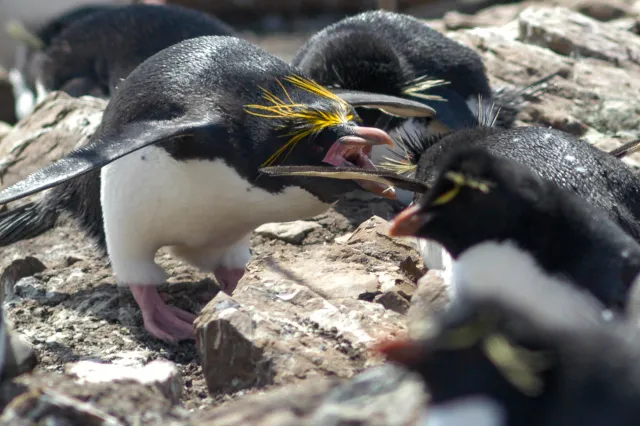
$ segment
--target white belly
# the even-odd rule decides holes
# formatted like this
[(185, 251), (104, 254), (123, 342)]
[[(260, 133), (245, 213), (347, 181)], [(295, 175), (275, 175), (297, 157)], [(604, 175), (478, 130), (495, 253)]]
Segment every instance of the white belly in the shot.
[(152, 261), (154, 253), (163, 246), (203, 247), (210, 251), (218, 247), (223, 250), (235, 243), (262, 223), (294, 220), (314, 216), (330, 207), (301, 188), (290, 187), (278, 194), (273, 194), (253, 186), (221, 160), (211, 161), (197, 160), (177, 161), (170, 157), (165, 150), (151, 146), (121, 158), (102, 169), (101, 201), (103, 209), (108, 252), (116, 274), (136, 263)]

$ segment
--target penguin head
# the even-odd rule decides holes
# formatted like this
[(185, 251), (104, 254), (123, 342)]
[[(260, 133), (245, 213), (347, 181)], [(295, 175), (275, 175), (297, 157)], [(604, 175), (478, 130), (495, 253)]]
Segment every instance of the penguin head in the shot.
[[(368, 169), (376, 169), (370, 158), (372, 147), (378, 145), (395, 145), (386, 132), (378, 128), (361, 126), (362, 121), (352, 106), (341, 98), (313, 81), (304, 77), (289, 75), (275, 85), (280, 91), (264, 89), (263, 103), (244, 105), (245, 111), (259, 121), (257, 128), (264, 129), (264, 124), (268, 125), (268, 133), (265, 137), (275, 143), (264, 146), (279, 146), (277, 150), (269, 155), (262, 167), (275, 165), (317, 165), (328, 164), (335, 167), (350, 167)], [(329, 181), (321, 179), (288, 177), (324, 201), (334, 202), (345, 193), (358, 188), (356, 183), (345, 181)], [(393, 192), (389, 192), (387, 187), (369, 182), (364, 182), (360, 184), (373, 193), (394, 198)]]
[(501, 241), (514, 237), (514, 232), (526, 232), (526, 222), (534, 209), (544, 202), (543, 192), (547, 186), (543, 180), (530, 169), (512, 160), (494, 156), (482, 148), (473, 147), (456, 150), (444, 159), (432, 187), (413, 204), (395, 218), (390, 233), (397, 236), (412, 236), (434, 240), (441, 244), (456, 258), (467, 249), (477, 244), (491, 240)]

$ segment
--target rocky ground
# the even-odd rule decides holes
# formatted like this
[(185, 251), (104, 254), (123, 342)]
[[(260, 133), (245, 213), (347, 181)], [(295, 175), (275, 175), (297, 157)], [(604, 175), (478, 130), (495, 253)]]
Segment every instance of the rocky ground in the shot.
[[(165, 289), (170, 303), (200, 314), (196, 324), (196, 342), (167, 345), (150, 338), (143, 329), (141, 316), (129, 291), (116, 286), (108, 265), (70, 223), (36, 238), (1, 249), (0, 282), (6, 293), (6, 313), (16, 329), (34, 346), (41, 361), (34, 373), (4, 384), (0, 391), (0, 405), (11, 402), (0, 417), (0, 424), (40, 424), (131, 425), (145, 424), (276, 425), (412, 425), (427, 398), (418, 381), (378, 359), (371, 350), (376, 341), (414, 331), (427, 311), (440, 308), (447, 299), (440, 280), (429, 271), (418, 288), (415, 284), (425, 271), (411, 241), (392, 239), (384, 234), (389, 221), (402, 207), (399, 203), (378, 199), (355, 192), (326, 213), (306, 221), (260, 226), (253, 238), (253, 259), (233, 298), (220, 293), (212, 279), (160, 252), (157, 259), (171, 277)], [(591, 2), (563, 1), (560, 7), (533, 2), (490, 7), (470, 16), (452, 12), (431, 24), (482, 54), (494, 86), (523, 86), (551, 73), (560, 72), (540, 94), (531, 95), (519, 119), (522, 125), (552, 126), (580, 136), (606, 150), (640, 137), (640, 1)], [(104, 102), (92, 98), (72, 99), (63, 94), (54, 94), (30, 117), (13, 127), (0, 125), (0, 185), (5, 186), (52, 161), (89, 137), (99, 122)], [(307, 37), (307, 33), (248, 37), (288, 60)]]

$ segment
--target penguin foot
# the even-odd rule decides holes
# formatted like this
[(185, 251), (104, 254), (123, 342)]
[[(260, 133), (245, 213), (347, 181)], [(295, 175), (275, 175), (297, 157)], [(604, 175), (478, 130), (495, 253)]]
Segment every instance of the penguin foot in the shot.
[(215, 269), (214, 274), (219, 285), (222, 291), (229, 295), (231, 295), (237, 286), (238, 283), (244, 274), (245, 270), (244, 268), (230, 268), (220, 267)]
[(161, 297), (154, 285), (131, 285), (130, 288), (136, 301), (142, 312), (145, 329), (153, 336), (164, 341), (171, 342), (176, 342), (183, 340), (194, 339), (193, 325), (196, 315), (178, 308), (166, 304)]

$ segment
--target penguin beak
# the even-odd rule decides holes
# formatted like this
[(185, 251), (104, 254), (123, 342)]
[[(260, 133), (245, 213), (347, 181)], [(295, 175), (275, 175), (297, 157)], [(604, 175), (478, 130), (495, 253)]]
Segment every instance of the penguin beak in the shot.
[[(331, 147), (322, 161), (336, 167), (356, 167), (368, 170), (377, 170), (370, 158), (372, 147), (378, 145), (383, 145), (394, 146), (394, 142), (386, 132), (380, 129), (371, 127), (354, 127), (352, 134), (339, 138)], [(366, 190), (383, 197), (392, 199), (396, 198), (395, 190), (379, 183), (361, 180), (356, 180), (357, 183)]]
[(415, 204), (402, 211), (399, 215), (395, 217), (388, 232), (390, 236), (415, 236), (423, 225), (427, 223), (430, 217), (421, 213), (421, 208), (419, 204)]
[(409, 368), (416, 366), (422, 361), (423, 361), (427, 354), (423, 347), (416, 342), (406, 339), (398, 339), (379, 344), (376, 348), (377, 352), (385, 356), (387, 360)]

